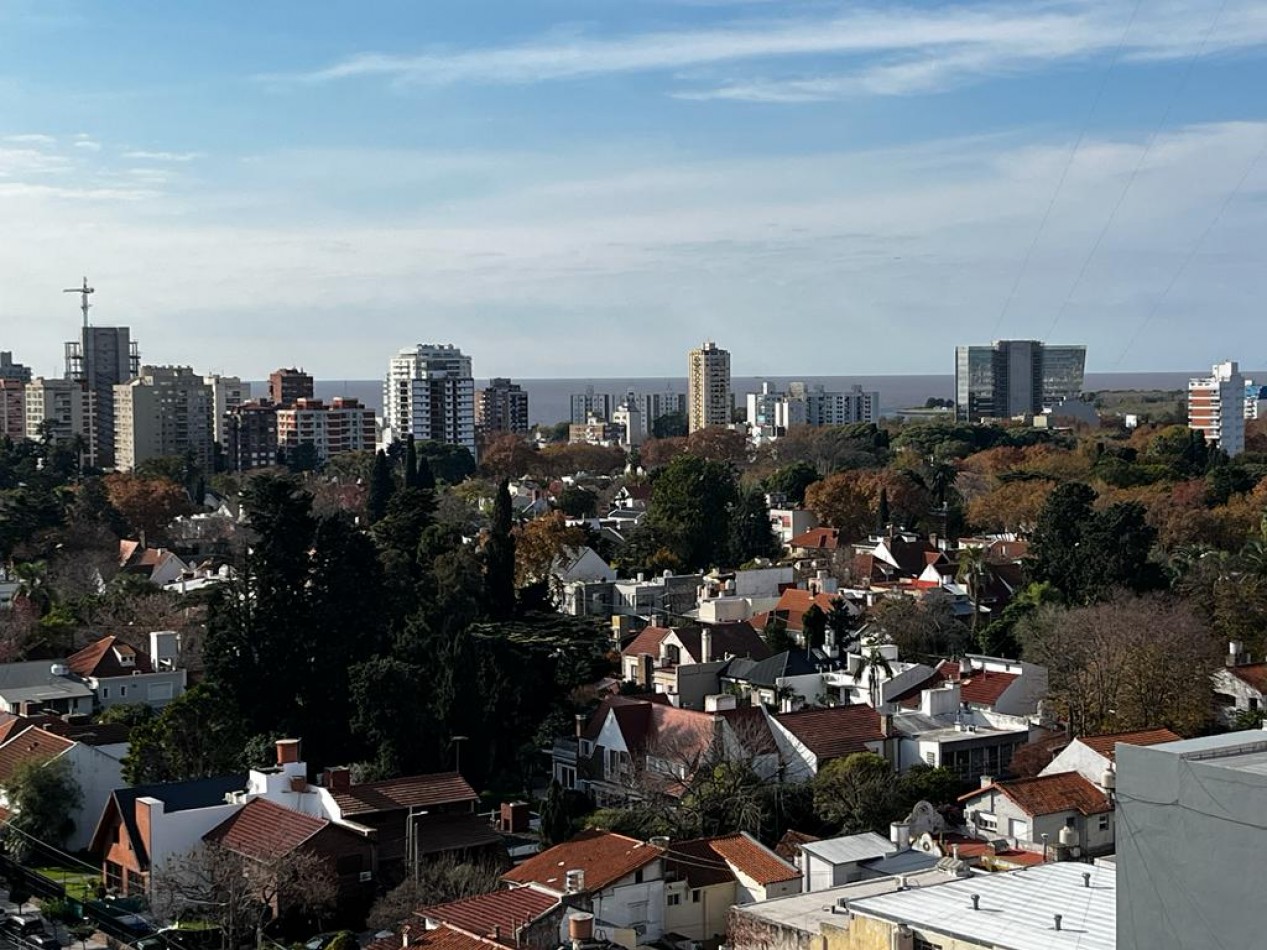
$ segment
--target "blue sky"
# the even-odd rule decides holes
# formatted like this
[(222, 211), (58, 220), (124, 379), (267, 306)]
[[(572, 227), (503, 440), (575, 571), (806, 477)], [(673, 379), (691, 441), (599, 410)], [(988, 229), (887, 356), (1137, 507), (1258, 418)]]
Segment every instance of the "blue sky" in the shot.
[(97, 289), (95, 321), (131, 324), (147, 360), (257, 377), (295, 362), (326, 378), (378, 377), (394, 349), (418, 341), (454, 342), (473, 355), (478, 376), (681, 375), (687, 349), (707, 336), (730, 348), (737, 374), (949, 373), (954, 344), (1017, 336), (1088, 344), (1090, 370), (1196, 369), (1227, 357), (1267, 365), (1261, 328), (1267, 276), (1260, 257), (1267, 229), (1267, 5), (1261, 0), (1074, 0), (903, 4), (782, 0), (363, 0), (357, 3), (0, 0), (0, 345), (47, 375), (59, 372), (61, 341), (75, 334), (75, 301), (59, 292), (86, 273)]

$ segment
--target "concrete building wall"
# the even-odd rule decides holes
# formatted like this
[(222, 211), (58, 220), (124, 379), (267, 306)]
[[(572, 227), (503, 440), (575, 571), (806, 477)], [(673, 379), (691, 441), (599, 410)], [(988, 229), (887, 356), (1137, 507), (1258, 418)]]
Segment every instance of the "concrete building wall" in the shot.
[(103, 709), (122, 704), (142, 704), (156, 708), (161, 708), (180, 696), (184, 692), (186, 684), (186, 671), (182, 669), (121, 677), (110, 677), (90, 681), (89, 685), (94, 690), (98, 707)]
[(65, 753), (82, 793), (82, 803), (72, 816), (74, 829), (67, 841), (67, 851), (77, 852), (87, 848), (91, 840), (97, 821), (114, 789), (125, 786), (120, 759), (106, 754), (99, 749), (82, 743), (77, 743)]

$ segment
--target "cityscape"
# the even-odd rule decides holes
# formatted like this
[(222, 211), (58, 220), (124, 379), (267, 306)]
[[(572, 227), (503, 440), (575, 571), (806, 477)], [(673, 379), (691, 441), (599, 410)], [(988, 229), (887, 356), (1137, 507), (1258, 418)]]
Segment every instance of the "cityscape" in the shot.
[(1254, 0), (1024, 4), (1006, 0), (904, 5), (696, 0), (387, 3), (111, 5), (55, 0), (0, 6), (0, 709), (0, 950), (1185, 950), (1267, 946), (1252, 888), (1267, 842), (1267, 376), (1261, 329), (1267, 214), (1267, 20)]

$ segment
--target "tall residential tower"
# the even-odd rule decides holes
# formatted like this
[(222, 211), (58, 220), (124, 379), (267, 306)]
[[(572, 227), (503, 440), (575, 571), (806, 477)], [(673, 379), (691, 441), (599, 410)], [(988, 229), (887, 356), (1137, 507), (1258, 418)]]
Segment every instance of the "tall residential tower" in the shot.
[(475, 457), (475, 394), (471, 359), (453, 345), (420, 344), (400, 350), (390, 361), (384, 389), (384, 435), (391, 439), (403, 439), (411, 435), (417, 440), (428, 440), (465, 446)]
[(713, 426), (725, 426), (730, 424), (733, 406), (731, 382), (730, 354), (711, 341), (706, 341), (701, 347), (691, 350), (688, 357), (688, 420), (690, 432)]
[(1245, 445), (1246, 385), (1235, 360), (1213, 365), (1210, 377), (1190, 379), (1188, 386), (1188, 405), (1189, 429), (1202, 431), (1208, 443), (1215, 444), (1231, 457), (1243, 453)]

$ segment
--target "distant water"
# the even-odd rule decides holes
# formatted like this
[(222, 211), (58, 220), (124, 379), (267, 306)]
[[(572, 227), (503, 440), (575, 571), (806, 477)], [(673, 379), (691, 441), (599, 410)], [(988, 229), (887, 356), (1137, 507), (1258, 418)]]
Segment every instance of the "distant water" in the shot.
[[(848, 389), (855, 384), (880, 393), (882, 414), (891, 415), (904, 408), (923, 405), (928, 398), (952, 399), (954, 395), (954, 374), (921, 375), (821, 376), (735, 377), (732, 383), (736, 404), (741, 405), (747, 392), (759, 392), (764, 381), (781, 390), (791, 381), (800, 381), (811, 387), (821, 385), (828, 391)], [(620, 397), (630, 390), (640, 393), (671, 391), (681, 393), (686, 391), (686, 377), (642, 378), (515, 379), (529, 393), (529, 414), (533, 423), (553, 424), (570, 418), (570, 396), (592, 386), (596, 392)], [(1085, 387), (1088, 391), (1117, 390), (1184, 389), (1190, 376), (1200, 375), (1201, 371), (1190, 372), (1090, 373), (1086, 375)], [(317, 398), (329, 399), (335, 396), (351, 396), (382, 413), (382, 382), (378, 380), (357, 380), (338, 382), (318, 380), (315, 387)], [(267, 383), (252, 382), (252, 393), (259, 394), (267, 391)], [(488, 380), (476, 379), (477, 388), (486, 385)], [(1264, 374), (1244, 373), (1252, 378), (1262, 378)]]

